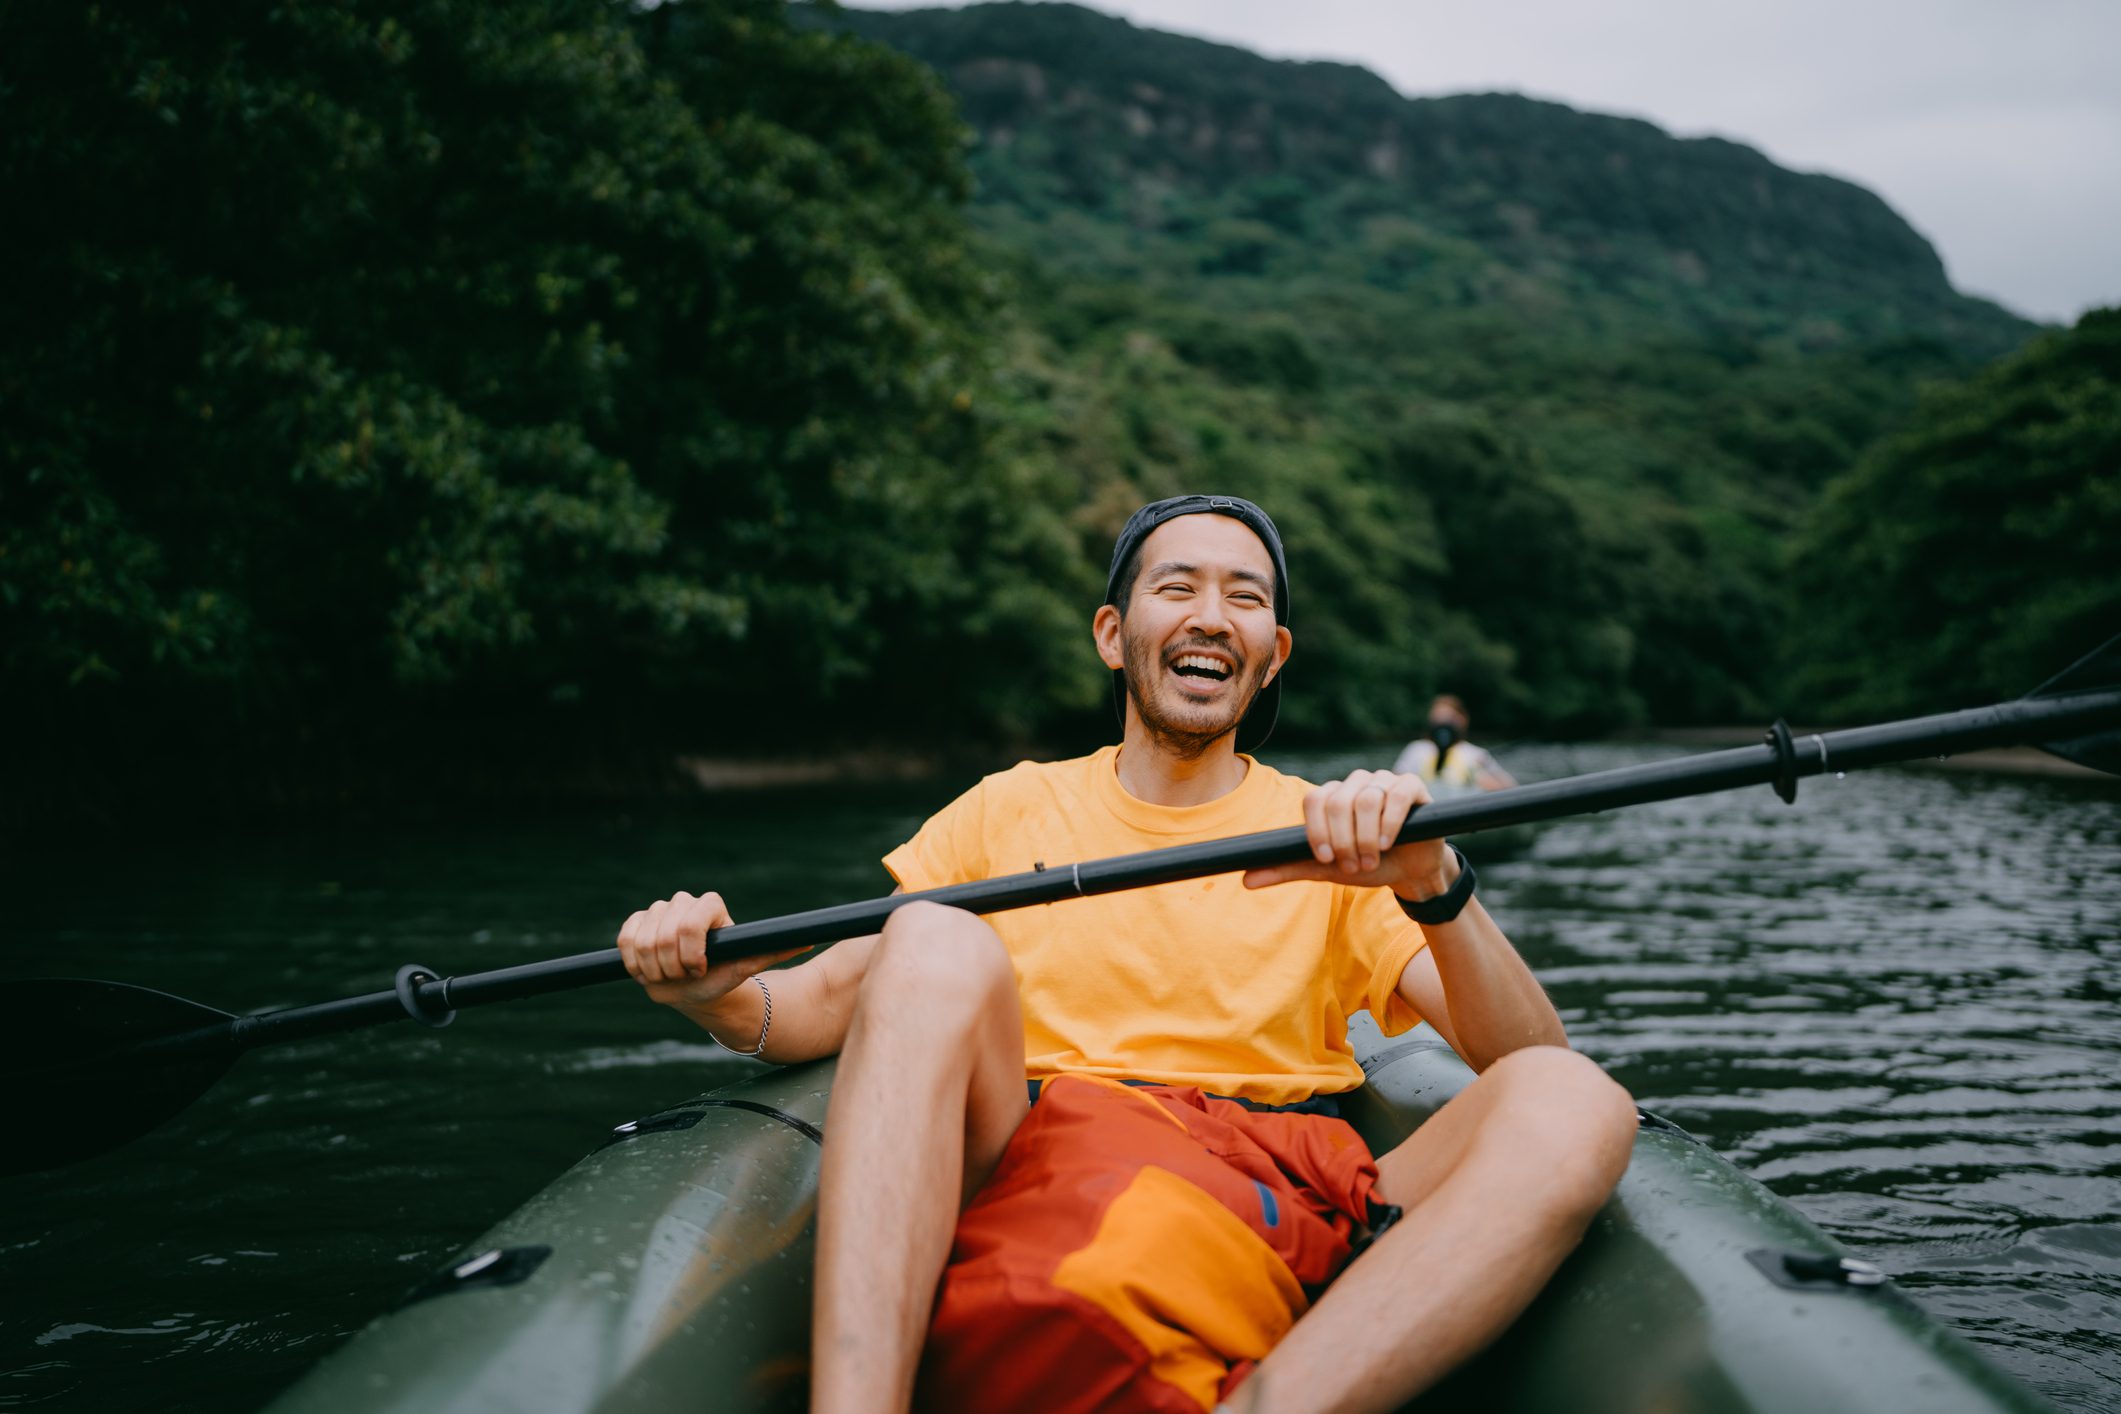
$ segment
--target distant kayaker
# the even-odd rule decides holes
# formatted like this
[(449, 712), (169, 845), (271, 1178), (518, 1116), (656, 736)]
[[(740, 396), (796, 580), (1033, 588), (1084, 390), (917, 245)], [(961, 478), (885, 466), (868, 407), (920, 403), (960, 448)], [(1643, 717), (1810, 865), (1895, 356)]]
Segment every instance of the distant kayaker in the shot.
[(1462, 792), (1474, 789), (1501, 790), (1517, 783), (1485, 750), (1469, 741), (1470, 718), (1463, 701), (1454, 695), (1440, 694), (1433, 700), (1428, 714), (1426, 734), (1408, 744), (1395, 761), (1393, 771), (1418, 775), (1427, 783)]
[[(1597, 1065), (1569, 1049), (1555, 1008), (1475, 894), (1472, 870), (1442, 842), (1389, 845), (1409, 810), (1430, 797), (1418, 775), (1365, 771), (1316, 788), (1243, 755), (1272, 729), (1293, 644), (1282, 542), (1264, 511), (1240, 498), (1188, 496), (1143, 506), (1121, 532), (1092, 632), (1124, 724), (1121, 743), (1076, 760), (1023, 764), (980, 781), (883, 860), (903, 890), (916, 890), (1304, 822), (1314, 858), (1296, 864), (980, 916), (921, 901), (897, 910), (879, 935), (841, 942), (793, 968), (763, 974), (768, 958), (712, 963), (703, 937), (732, 918), (719, 895), (679, 893), (630, 916), (617, 939), (632, 976), (729, 1048), (782, 1063), (840, 1054), (823, 1132), (814, 1288), (813, 1410), (953, 1409), (1396, 1408), (1502, 1332), (1566, 1257), (1626, 1166), (1637, 1123), (1632, 1101)], [(1480, 1075), (1407, 1140), (1373, 1159), (1336, 1104), (1362, 1084), (1345, 1023), (1359, 1009), (1395, 1035), (1426, 1019)]]

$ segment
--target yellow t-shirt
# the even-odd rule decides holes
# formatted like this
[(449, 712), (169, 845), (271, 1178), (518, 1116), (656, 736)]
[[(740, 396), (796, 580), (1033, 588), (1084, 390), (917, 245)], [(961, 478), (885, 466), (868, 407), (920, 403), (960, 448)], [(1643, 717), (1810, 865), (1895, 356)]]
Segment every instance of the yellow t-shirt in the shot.
[[(1037, 1079), (1068, 1071), (1201, 1087), (1209, 1092), (1277, 1103), (1359, 1087), (1363, 1076), (1347, 1040), (1346, 1017), (1367, 1008), (1387, 1034), (1399, 1034), (1421, 1019), (1396, 991), (1401, 972), (1426, 941), (1385, 889), (1302, 881), (1251, 892), (1231, 873), (988, 915), (1017, 966), (1025, 1026), (1027, 1074)], [(1156, 806), (1129, 796), (1116, 775), (1117, 746), (1057, 763), (1025, 763), (986, 778), (933, 817), (882, 862), (911, 891), (1298, 824), (1308, 783), (1253, 761), (1241, 786), (1218, 800), (1190, 808)]]

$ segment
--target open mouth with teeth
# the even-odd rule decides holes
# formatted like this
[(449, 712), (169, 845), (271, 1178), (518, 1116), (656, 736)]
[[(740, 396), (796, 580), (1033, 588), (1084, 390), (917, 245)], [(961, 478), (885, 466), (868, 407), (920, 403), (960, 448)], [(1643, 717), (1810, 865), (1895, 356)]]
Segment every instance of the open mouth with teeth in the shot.
[(1233, 667), (1221, 658), (1201, 653), (1185, 653), (1174, 659), (1171, 666), (1172, 672), (1198, 690), (1209, 690), (1233, 676)]

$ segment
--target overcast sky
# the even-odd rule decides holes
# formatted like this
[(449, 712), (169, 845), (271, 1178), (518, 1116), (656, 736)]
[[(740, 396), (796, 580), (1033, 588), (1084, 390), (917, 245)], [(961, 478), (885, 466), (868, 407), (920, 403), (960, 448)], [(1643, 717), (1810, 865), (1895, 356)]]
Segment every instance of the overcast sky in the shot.
[[(1276, 57), (1333, 59), (1364, 64), (1410, 95), (1505, 90), (1648, 119), (1680, 135), (1715, 134), (1746, 142), (1790, 168), (1838, 174), (1876, 191), (1937, 246), (1956, 285), (2033, 317), (2066, 322), (2093, 305), (2121, 304), (2121, 0), (1508, 0), (1098, 0), (1094, 7), (1144, 25), (1234, 43)], [(914, 8), (934, 0), (859, 0), (863, 8)]]

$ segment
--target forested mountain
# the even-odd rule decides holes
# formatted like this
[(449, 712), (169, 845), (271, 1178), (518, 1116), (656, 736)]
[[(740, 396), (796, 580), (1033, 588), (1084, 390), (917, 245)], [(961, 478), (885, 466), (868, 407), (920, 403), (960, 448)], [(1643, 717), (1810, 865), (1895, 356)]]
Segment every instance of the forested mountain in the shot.
[(1989, 356), (2023, 339), (2024, 321), (1951, 290), (1934, 250), (1875, 194), (1837, 178), (1788, 172), (1750, 148), (1718, 139), (1677, 140), (1652, 125), (1502, 93), (1407, 99), (1366, 69), (1333, 63), (1274, 61), (1221, 44), (1145, 29), (1073, 4), (1000, 3), (912, 12), (841, 11), (831, 23), (904, 50), (941, 73), (980, 140), (973, 159), (982, 209), (1085, 232), (1085, 218), (1125, 229), (1093, 242), (1058, 241), (1038, 252), (1065, 268), (1156, 269), (1159, 237), (1179, 239), (1200, 273), (1302, 276), (1339, 247), (1366, 252), (1365, 279), (1395, 289), (1422, 287), (1441, 306), (1515, 294), (1504, 271), (1547, 284), (1548, 295), (1633, 294), (1710, 323), (1724, 319), (1820, 347), (1908, 331)]
[(1291, 703), (1297, 730), (1390, 733), (1426, 684), (1450, 682), (1511, 728), (1555, 731), (1756, 714), (1776, 702), (1782, 545), (1816, 492), (1908, 408), (1923, 379), (1960, 373), (2024, 340), (2032, 325), (1951, 289), (1933, 249), (1877, 197), (1844, 181), (1789, 172), (1729, 141), (1674, 139), (1650, 125), (1501, 94), (1410, 100), (1359, 67), (1277, 61), (1060, 4), (991, 4), (952, 10), (813, 13), (813, 20), (890, 44), (934, 67), (972, 127), (973, 215), (1014, 284), (1025, 327), (1012, 356), (1029, 453), (1058, 459), (1102, 519), (1129, 497), (1212, 483), (1251, 491), (1295, 517), (1298, 564), (1352, 587), (1298, 647), (1334, 690), (1325, 703)]
[(1817, 500), (1793, 548), (1794, 604), (1804, 612), (1786, 638), (1794, 691), (1839, 713), (1862, 717), (2017, 696), (2121, 630), (2121, 322), (2121, 310), (2094, 310), (2072, 329), (2049, 334), (1962, 382), (1930, 389), (1913, 419), (1876, 444)]

